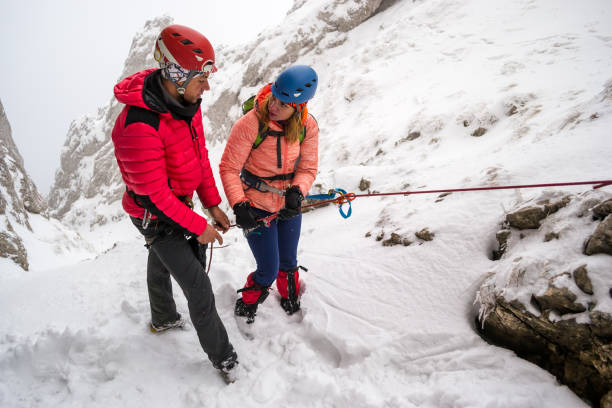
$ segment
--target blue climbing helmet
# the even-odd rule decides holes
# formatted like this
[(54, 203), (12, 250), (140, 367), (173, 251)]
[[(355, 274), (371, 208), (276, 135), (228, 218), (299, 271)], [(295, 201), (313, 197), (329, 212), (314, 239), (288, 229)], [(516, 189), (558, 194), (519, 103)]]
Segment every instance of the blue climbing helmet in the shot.
[(288, 68), (283, 71), (272, 85), (271, 90), (274, 96), (285, 103), (290, 103), (301, 104), (310, 100), (314, 95), (317, 87), (318, 77), (314, 69), (309, 66), (303, 65), (296, 65)]

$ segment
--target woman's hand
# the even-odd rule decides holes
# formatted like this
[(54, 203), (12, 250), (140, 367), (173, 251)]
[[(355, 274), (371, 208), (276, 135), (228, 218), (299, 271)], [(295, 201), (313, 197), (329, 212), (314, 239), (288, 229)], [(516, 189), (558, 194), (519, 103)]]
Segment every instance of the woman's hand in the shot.
[(254, 228), (258, 226), (257, 219), (256, 220), (257, 215), (254, 210), (248, 201), (243, 201), (234, 205), (233, 210), (236, 216), (236, 222), (237, 226), (243, 229), (248, 230)]

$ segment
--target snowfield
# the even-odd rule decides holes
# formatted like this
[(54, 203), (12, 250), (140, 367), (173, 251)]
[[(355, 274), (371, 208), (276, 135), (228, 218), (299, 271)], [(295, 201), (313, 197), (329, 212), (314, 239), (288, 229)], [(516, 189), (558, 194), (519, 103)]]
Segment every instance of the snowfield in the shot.
[[(0, 407), (313, 407), (532, 408), (587, 407), (584, 402), (544, 370), (480, 339), (474, 328), (474, 298), (481, 283), (497, 266), (491, 255), (496, 246), (495, 235), (507, 211), (540, 195), (583, 194), (590, 186), (564, 188), (455, 193), (443, 197), (433, 194), (356, 199), (351, 218), (342, 219), (333, 205), (304, 214), (298, 259), (309, 271), (300, 273), (305, 287), (300, 314), (285, 316), (275, 290), (260, 308), (250, 337), (240, 330), (232, 312), (238, 289), (255, 264), (245, 239), (235, 227), (223, 237), (229, 247), (214, 249), (210, 275), (219, 312), (238, 354), (243, 374), (238, 382), (227, 386), (204, 356), (192, 327), (155, 335), (147, 330), (150, 316), (146, 285), (146, 249), (128, 219), (91, 230), (85, 217), (78, 237), (58, 251), (48, 249), (54, 239), (45, 233), (45, 247), (32, 234), (27, 242), (32, 268), (27, 274), (5, 259), (0, 262)], [(321, 85), (309, 108), (320, 125), (320, 168), (313, 194), (337, 187), (358, 193), (362, 178), (371, 182), (370, 190), (381, 192), (612, 179), (612, 7), (608, 0), (570, 1), (403, 0), (339, 36), (341, 45), (301, 55), (297, 62), (316, 67)], [(211, 96), (218, 97), (246, 67), (226, 67), (215, 74)], [(304, 2), (286, 21), (316, 16), (316, 10), (332, 1)], [(383, 246), (376, 236), (388, 239), (393, 232), (410, 241), (412, 245)], [(210, 158), (216, 170), (222, 153), (223, 143), (209, 142)], [(278, 37), (265, 57), (271, 61), (284, 53)], [(175, 284), (175, 298), (180, 312), (187, 316), (186, 301)], [(413, 234), (426, 228), (436, 236), (425, 242)], [(572, 264), (572, 252), (558, 252), (557, 262)], [(610, 256), (596, 254), (601, 270), (612, 263)], [(525, 248), (525, 258), (540, 255)], [(612, 197), (609, 186), (599, 194)], [(612, 313), (612, 301), (602, 307)]]
[[(300, 261), (310, 269), (302, 274), (305, 285), (302, 312), (288, 318), (281, 309), (275, 291), (259, 310), (251, 341), (241, 333), (232, 312), (237, 288), (243, 284), (244, 272), (255, 268), (247, 246), (238, 230), (227, 234), (228, 248), (213, 250), (212, 278), (218, 308), (245, 371), (237, 383), (227, 386), (204, 357), (193, 328), (154, 335), (147, 330), (149, 313), (144, 262), (146, 251), (139, 240), (128, 241), (93, 259), (71, 266), (2, 278), (0, 309), (11, 312), (0, 321), (0, 379), (0, 401), (3, 407), (99, 406), (206, 407), (262, 406), (337, 407), (573, 407), (586, 406), (565, 387), (558, 385), (550, 374), (504, 350), (484, 343), (473, 330), (470, 309), (475, 290), (474, 285), (488, 264), (482, 247), (471, 250), (442, 238), (420, 245), (387, 248), (355, 231), (365, 231), (369, 221), (367, 203), (362, 201), (349, 221), (342, 220), (332, 206), (305, 216)], [(176, 292), (178, 310), (187, 315), (185, 298)], [(350, 230), (341, 223), (351, 222)]]

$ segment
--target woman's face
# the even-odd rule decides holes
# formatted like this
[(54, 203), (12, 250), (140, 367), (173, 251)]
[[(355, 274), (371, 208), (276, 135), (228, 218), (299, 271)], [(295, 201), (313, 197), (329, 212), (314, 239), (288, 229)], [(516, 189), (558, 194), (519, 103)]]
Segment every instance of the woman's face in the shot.
[(295, 111), (295, 109), (289, 105), (284, 103), (277, 98), (273, 95), (271, 95), (270, 100), (268, 106), (269, 115), (271, 120), (276, 121), (281, 121), (289, 119)]

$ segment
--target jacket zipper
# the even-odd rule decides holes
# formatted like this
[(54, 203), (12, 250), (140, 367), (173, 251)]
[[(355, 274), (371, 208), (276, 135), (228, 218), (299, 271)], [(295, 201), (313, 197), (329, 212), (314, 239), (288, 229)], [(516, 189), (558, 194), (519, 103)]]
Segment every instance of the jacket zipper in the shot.
[(192, 138), (193, 145), (196, 152), (197, 157), (201, 160), (201, 155), (199, 147), (199, 142), (198, 138), (197, 133), (190, 123), (188, 121), (188, 124)]

